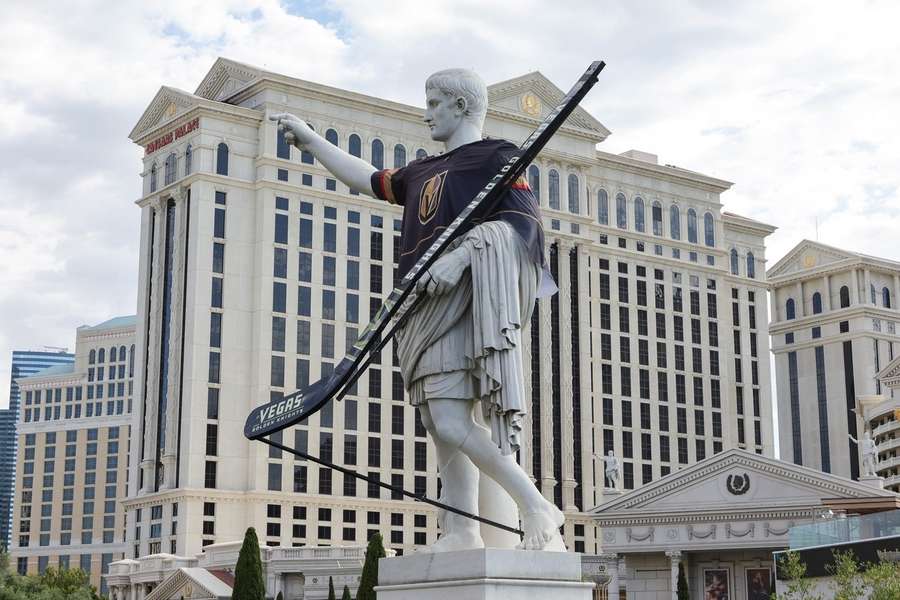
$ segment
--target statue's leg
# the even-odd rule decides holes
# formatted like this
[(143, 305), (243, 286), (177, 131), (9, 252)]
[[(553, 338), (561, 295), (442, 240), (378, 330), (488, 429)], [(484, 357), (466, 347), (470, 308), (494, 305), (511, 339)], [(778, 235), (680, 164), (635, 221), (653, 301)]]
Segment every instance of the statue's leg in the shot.
[[(424, 426), (431, 436), (435, 446), (438, 469), (442, 484), (440, 500), (444, 503), (472, 514), (478, 514), (478, 470), (469, 458), (455, 446), (446, 443), (435, 435), (435, 427), (427, 404), (418, 406)], [(479, 548), (484, 547), (477, 521), (446, 511), (441, 511), (440, 517), (441, 527), (441, 535), (439, 540), (425, 550), (431, 552), (437, 552)], [(465, 404), (466, 400), (448, 400)]]
[(564, 514), (542, 496), (525, 472), (515, 460), (513, 455), (503, 455), (491, 438), (490, 431), (475, 422), (472, 412), (473, 403), (447, 399), (429, 399), (428, 407), (434, 428), (434, 437), (451, 447), (458, 448), (469, 457), (478, 469), (494, 480), (512, 496), (519, 508), (525, 535), (520, 545), (524, 549), (566, 551), (558, 530), (564, 522)]
[[(515, 501), (503, 487), (484, 473), (479, 473), (478, 504), (478, 514), (483, 517), (517, 529), (519, 522), (518, 508)], [(517, 535), (486, 524), (481, 524), (481, 536), (486, 547), (513, 549), (521, 542)], [(484, 426), (482, 411), (475, 408), (474, 413), (476, 422)]]

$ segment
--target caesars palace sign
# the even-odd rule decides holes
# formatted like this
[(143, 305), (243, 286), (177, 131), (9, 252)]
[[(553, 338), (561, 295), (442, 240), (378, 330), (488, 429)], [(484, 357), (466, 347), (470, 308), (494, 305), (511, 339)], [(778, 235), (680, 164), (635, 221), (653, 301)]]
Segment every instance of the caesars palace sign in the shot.
[(199, 117), (195, 117), (194, 119), (181, 125), (147, 144), (145, 148), (145, 155), (148, 155), (162, 148), (189, 133), (199, 128)]

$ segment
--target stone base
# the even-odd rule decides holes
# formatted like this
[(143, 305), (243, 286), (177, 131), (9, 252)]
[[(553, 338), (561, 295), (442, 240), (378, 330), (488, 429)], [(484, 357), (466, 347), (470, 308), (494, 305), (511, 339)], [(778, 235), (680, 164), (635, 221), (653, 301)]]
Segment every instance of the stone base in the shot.
[(875, 489), (882, 490), (884, 489), (884, 478), (876, 475), (876, 476), (863, 475), (858, 478), (859, 482), (869, 486)]
[(556, 600), (591, 600), (594, 583), (582, 582), (581, 555), (575, 553), (527, 551), (489, 548), (432, 554), (422, 553), (399, 557), (383, 558), (379, 560), (379, 584), (376, 589), (379, 600), (508, 600), (530, 598), (544, 598)]

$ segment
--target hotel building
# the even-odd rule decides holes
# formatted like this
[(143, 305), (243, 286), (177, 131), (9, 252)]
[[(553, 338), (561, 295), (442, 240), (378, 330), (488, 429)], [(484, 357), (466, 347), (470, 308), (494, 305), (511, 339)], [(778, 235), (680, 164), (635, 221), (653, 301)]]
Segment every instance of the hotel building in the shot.
[[(137, 434), (127, 501), (129, 557), (160, 553), (196, 555), (205, 545), (241, 539), (247, 526), (254, 526), (267, 546), (360, 545), (375, 530), (399, 553), (435, 541), (438, 531), (435, 510), (242, 437), (243, 423), (250, 409), (327, 375), (395, 283), (401, 210), (348, 189), (308, 154), (287, 145), (266, 115), (286, 111), (297, 114), (332, 143), (378, 167), (395, 167), (442, 150), (428, 135), (419, 108), (218, 59), (194, 93), (162, 86), (129, 136), (144, 148), (135, 387)], [(526, 333), (526, 374), (531, 403), (520, 460), (544, 494), (567, 512), (564, 538), (573, 551), (598, 552), (597, 530), (586, 511), (603, 500), (603, 455), (611, 449), (622, 462), (622, 485), (629, 490), (733, 446), (772, 457), (774, 451), (769, 376), (764, 240), (774, 227), (722, 211), (721, 197), (730, 182), (658, 162), (655, 155), (634, 151), (619, 155), (596, 150), (610, 131), (579, 107), (528, 170), (527, 177), (542, 206), (549, 265), (561, 292), (540, 302)], [(415, 411), (406, 400), (396, 360), (387, 348), (346, 397), (276, 439), (395, 485), (437, 498), (438, 484), (434, 452)], [(537, 72), (489, 86), (490, 102), (484, 133), (520, 143), (563, 95), (559, 89)]]
[(781, 458), (855, 480), (862, 474), (859, 444), (873, 396), (883, 395), (893, 399), (896, 390), (884, 388), (877, 376), (900, 352), (897, 324), (900, 320), (896, 304), (900, 288), (900, 263), (843, 250), (808, 240), (802, 242), (771, 268), (768, 274), (771, 290), (771, 319), (770, 330), (775, 357)]
[(0, 410), (0, 543), (6, 551), (10, 548), (12, 525), (12, 508), (15, 478), (14, 469), (17, 453), (17, 423), (19, 416), (20, 392), (17, 380), (21, 377), (26, 377), (51, 367), (71, 364), (75, 357), (64, 350), (42, 351), (18, 350), (12, 352), (11, 379), (8, 408)]
[(122, 558), (126, 550), (124, 542), (125, 515), (121, 502), (127, 490), (135, 348), (134, 344), (135, 318), (131, 316), (115, 318), (92, 327), (84, 326), (77, 328), (74, 364), (54, 366), (17, 380), (22, 400), (18, 430), (19, 452), (15, 466), (16, 488), (13, 513), (12, 560), (20, 574), (43, 572), (47, 566), (79, 567), (89, 573), (91, 582), (105, 594), (106, 584), (101, 578), (111, 562)]

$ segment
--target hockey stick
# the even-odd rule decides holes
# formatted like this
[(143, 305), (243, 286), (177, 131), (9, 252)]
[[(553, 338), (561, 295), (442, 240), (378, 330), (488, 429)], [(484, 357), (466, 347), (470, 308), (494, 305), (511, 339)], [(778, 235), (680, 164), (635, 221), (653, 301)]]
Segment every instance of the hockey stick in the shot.
[(390, 337), (379, 338), (391, 321), (395, 321), (392, 334), (418, 299), (407, 301), (421, 278), (458, 234), (478, 216), (487, 212), (500, 197), (524, 171), (596, 82), (599, 74), (606, 64), (601, 61), (594, 61), (569, 92), (520, 147), (520, 154), (513, 157), (469, 203), (410, 270), (387, 298), (350, 350), (330, 375), (319, 380), (307, 387), (253, 409), (245, 423), (244, 435), (249, 439), (258, 439), (296, 424), (308, 418), (337, 396), (342, 397), (350, 385), (362, 374), (361, 363), (368, 365), (376, 345), (380, 350)]

